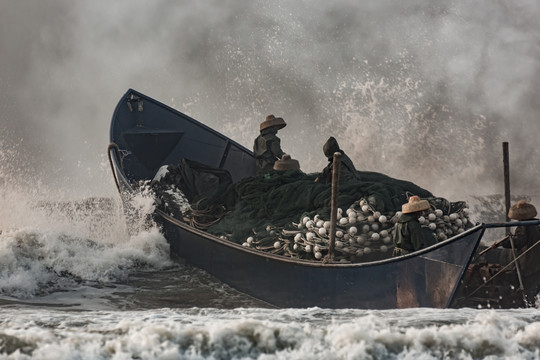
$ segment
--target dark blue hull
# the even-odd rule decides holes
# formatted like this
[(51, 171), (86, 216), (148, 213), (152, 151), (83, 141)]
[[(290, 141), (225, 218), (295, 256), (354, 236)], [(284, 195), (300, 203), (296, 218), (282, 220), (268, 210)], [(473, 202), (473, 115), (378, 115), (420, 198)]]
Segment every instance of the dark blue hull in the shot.
[(441, 308), (448, 307), (461, 277), (484, 231), (480, 225), (455, 238), (423, 251), (403, 257), (376, 262), (359, 264), (325, 264), (321, 262), (299, 261), (246, 248), (195, 229), (162, 213), (165, 235), (170, 243), (172, 252), (195, 266), (205, 270), (229, 285), (245, 293), (279, 307), (307, 307), (387, 309), (417, 307), (419, 306)]
[[(155, 215), (163, 227), (164, 233), (171, 246), (171, 256), (184, 259), (188, 263), (200, 268), (240, 291), (279, 307), (308, 307), (385, 309), (419, 307), (448, 308), (461, 278), (473, 255), (485, 230), (484, 226), (479, 225), (453, 238), (416, 253), (376, 262), (356, 264), (343, 264), (298, 260), (250, 249), (199, 230), (158, 210)], [(161, 165), (176, 164), (184, 157), (215, 167), (229, 170), (235, 181), (255, 173), (253, 156), (250, 151), (224, 136), (183, 114), (130, 89), (120, 101), (114, 113), (111, 128), (111, 145), (109, 152), (115, 178), (121, 195), (125, 198), (130, 196), (133, 182), (152, 179)]]

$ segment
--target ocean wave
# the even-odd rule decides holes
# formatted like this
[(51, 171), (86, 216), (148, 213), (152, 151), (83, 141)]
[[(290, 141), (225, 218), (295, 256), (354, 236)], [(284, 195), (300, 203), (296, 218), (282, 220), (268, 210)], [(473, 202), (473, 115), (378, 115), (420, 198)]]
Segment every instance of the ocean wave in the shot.
[[(0, 331), (0, 352), (9, 358), (70, 359), (74, 358), (103, 359), (139, 358), (144, 359), (408, 359), (539, 359), (540, 335), (537, 315), (534, 310), (512, 311), (478, 310), (467, 309), (453, 310), (414, 309), (389, 311), (306, 309), (236, 309), (232, 311), (194, 308), (182, 310), (165, 309), (137, 312), (100, 312), (80, 313), (23, 311), (16, 316), (8, 311), (0, 310), (4, 330)], [(447, 318), (454, 318), (455, 322), (447, 323)]]
[(158, 269), (171, 264), (169, 257), (169, 245), (156, 227), (129, 237), (127, 241), (113, 244), (100, 242), (95, 240), (75, 237), (60, 233), (42, 232), (31, 229), (21, 229), (4, 232), (0, 236), (0, 294), (22, 298), (26, 298), (51, 292), (63, 287), (86, 281), (100, 282), (104, 283), (122, 280), (134, 269), (149, 267)]

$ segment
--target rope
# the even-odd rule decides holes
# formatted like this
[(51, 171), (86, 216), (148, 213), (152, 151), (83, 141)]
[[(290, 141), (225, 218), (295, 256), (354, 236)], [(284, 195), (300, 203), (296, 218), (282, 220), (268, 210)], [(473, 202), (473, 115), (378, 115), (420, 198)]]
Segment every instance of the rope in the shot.
[[(229, 213), (226, 210), (223, 206), (213, 206), (211, 205), (205, 208), (200, 208), (200, 203), (206, 199), (201, 199), (190, 206), (190, 212), (191, 216), (188, 217), (190, 225), (199, 229), (204, 230), (217, 223), (224, 217)], [(210, 218), (212, 220), (207, 220)]]

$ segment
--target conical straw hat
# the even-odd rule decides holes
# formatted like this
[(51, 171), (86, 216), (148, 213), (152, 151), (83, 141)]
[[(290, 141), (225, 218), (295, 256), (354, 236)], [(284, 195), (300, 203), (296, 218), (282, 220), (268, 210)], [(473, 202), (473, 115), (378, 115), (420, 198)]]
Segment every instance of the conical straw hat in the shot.
[(508, 218), (516, 220), (526, 220), (533, 219), (537, 214), (536, 208), (531, 204), (528, 203), (524, 200), (519, 200), (515, 205), (511, 206), (508, 213)]
[(300, 166), (298, 161), (294, 159), (291, 159), (291, 156), (287, 154), (284, 154), (280, 160), (275, 161), (273, 168), (273, 169), (278, 171), (293, 170), (300, 170)]
[(402, 205), (402, 213), (412, 213), (429, 209), (430, 207), (429, 202), (426, 200), (422, 200), (417, 196), (411, 196), (409, 199), (408, 203)]
[(265, 120), (261, 123), (260, 124), (260, 131), (270, 127), (277, 126), (278, 130), (286, 126), (286, 122), (281, 117), (277, 118), (273, 115), (268, 115)]

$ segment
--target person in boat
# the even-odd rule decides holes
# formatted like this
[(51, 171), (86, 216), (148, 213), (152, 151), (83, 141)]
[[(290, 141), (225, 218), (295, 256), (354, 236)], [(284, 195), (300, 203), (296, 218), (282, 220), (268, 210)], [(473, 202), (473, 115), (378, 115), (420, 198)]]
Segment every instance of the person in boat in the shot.
[(341, 159), (339, 175), (340, 182), (346, 181), (354, 179), (359, 180), (360, 178), (356, 169), (352, 161), (339, 146), (338, 142), (334, 137), (330, 137), (323, 146), (323, 151), (328, 160), (328, 164), (323, 170), (322, 172), (314, 181), (328, 184), (332, 182), (333, 160), (333, 156), (335, 152), (341, 152)]
[(399, 256), (408, 254), (432, 245), (436, 243), (435, 237), (433, 235), (429, 230), (422, 228), (418, 220), (423, 213), (431, 207), (427, 200), (421, 200), (420, 197), (415, 195), (410, 197), (408, 203), (402, 204), (402, 214), (395, 225), (393, 235), (393, 240), (395, 247), (393, 252), (393, 256)]
[(273, 170), (279, 172), (291, 170), (300, 170), (300, 166), (298, 161), (294, 159), (293, 160), (289, 154), (284, 154), (280, 160), (275, 161), (273, 168)]
[(268, 115), (265, 120), (260, 125), (260, 135), (254, 140), (254, 153), (256, 164), (256, 175), (264, 175), (270, 173), (273, 169), (275, 161), (281, 159), (285, 152), (281, 149), (280, 140), (277, 136), (277, 131), (287, 126), (283, 118), (272, 115)]
[[(518, 226), (513, 234), (510, 235), (512, 239), (516, 257), (519, 257), (517, 264), (522, 277), (523, 285), (525, 292), (530, 300), (540, 291), (540, 226)], [(537, 211), (535, 206), (523, 200), (519, 200), (515, 205), (511, 206), (508, 213), (508, 217), (513, 220), (519, 221), (536, 220)], [(500, 244), (505, 248), (512, 249), (512, 244), (511, 239), (507, 239)]]

